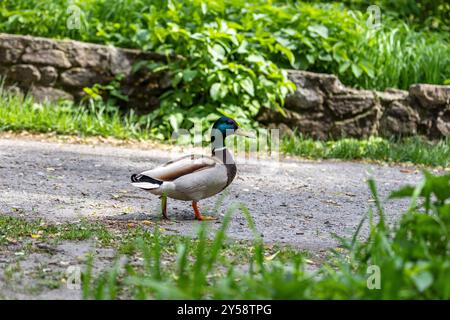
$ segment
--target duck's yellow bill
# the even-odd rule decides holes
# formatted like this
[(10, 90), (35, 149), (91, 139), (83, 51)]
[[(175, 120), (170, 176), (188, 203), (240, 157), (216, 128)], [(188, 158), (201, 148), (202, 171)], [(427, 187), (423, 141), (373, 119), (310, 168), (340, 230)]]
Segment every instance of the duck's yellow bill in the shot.
[(256, 138), (256, 135), (252, 132), (244, 130), (240, 128), (239, 128), (234, 132), (236, 135), (245, 136), (243, 137), (254, 138), (252, 139)]

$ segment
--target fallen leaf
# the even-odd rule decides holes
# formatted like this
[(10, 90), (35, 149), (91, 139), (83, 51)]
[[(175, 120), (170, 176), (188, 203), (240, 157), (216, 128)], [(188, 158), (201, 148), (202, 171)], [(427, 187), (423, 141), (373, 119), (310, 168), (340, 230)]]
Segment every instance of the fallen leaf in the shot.
[(281, 251), (277, 251), (277, 252), (269, 256), (265, 257), (264, 258), (265, 261), (271, 261), (276, 258), (276, 257), (279, 253)]

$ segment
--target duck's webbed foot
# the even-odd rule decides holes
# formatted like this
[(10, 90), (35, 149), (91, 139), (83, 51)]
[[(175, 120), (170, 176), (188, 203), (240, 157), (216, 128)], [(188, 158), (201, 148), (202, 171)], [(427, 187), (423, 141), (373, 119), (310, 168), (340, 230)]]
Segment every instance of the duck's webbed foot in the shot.
[(195, 219), (197, 220), (204, 221), (217, 220), (217, 218), (215, 217), (209, 216), (205, 216), (201, 214), (199, 210), (197, 205), (197, 201), (192, 201), (192, 206), (194, 210)]

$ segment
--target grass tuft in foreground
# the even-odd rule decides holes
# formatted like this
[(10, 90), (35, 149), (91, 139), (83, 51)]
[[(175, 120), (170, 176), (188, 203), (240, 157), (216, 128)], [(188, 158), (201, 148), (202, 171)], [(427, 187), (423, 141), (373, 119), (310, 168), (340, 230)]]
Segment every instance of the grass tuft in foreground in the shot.
[[(425, 171), (425, 179), (416, 186), (407, 186), (391, 194), (391, 199), (409, 197), (412, 205), (393, 229), (387, 225), (374, 181), (370, 180), (368, 184), (375, 202), (376, 220), (372, 209), (362, 220), (353, 236), (348, 239), (340, 239), (341, 246), (328, 261), (317, 270), (311, 272), (307, 268), (306, 259), (300, 255), (285, 259), (265, 255), (263, 243), (255, 230), (250, 215), (245, 206), (237, 205), (230, 207), (219, 230), (212, 242), (207, 240), (205, 224), (198, 231), (196, 248), (192, 246), (189, 239), (177, 246), (176, 260), (162, 264), (164, 246), (157, 227), (152, 235), (153, 242), (149, 246), (141, 239), (135, 240), (144, 264), (138, 267), (127, 259), (125, 265), (114, 264), (111, 270), (94, 277), (91, 259), (83, 276), (83, 293), (85, 298), (114, 299), (125, 294), (138, 299), (308, 299), (450, 299), (450, 218), (450, 174), (443, 176), (433, 176)], [(224, 243), (231, 216), (236, 209), (241, 209), (255, 235), (253, 248), (248, 265), (229, 264), (225, 267), (217, 262)], [(369, 225), (369, 234), (367, 240), (359, 240), (361, 227), (367, 220)]]
[[(410, 206), (394, 227), (386, 223), (385, 214), (373, 179), (368, 182), (374, 203), (373, 208), (364, 216), (352, 237), (338, 239), (341, 245), (329, 252), (325, 263), (320, 265), (310, 259), (314, 258), (294, 249), (264, 244), (256, 229), (245, 205), (238, 203), (231, 204), (225, 215), (220, 228), (212, 237), (208, 236), (207, 223), (200, 224), (197, 236), (193, 238), (167, 234), (158, 224), (145, 228), (126, 228), (124, 232), (112, 229), (100, 222), (83, 220), (77, 223), (53, 225), (40, 221), (30, 221), (0, 214), (0, 249), (14, 248), (33, 253), (34, 239), (39, 238), (39, 242), (79, 241), (94, 238), (101, 247), (113, 247), (117, 254), (109, 267), (99, 270), (93, 254), (88, 259), (82, 275), (82, 296), (87, 299), (109, 299), (124, 298), (147, 299), (323, 299), (450, 299), (450, 174), (435, 176), (424, 171), (424, 179), (415, 186), (406, 186), (392, 193), (389, 199), (410, 198)], [(244, 241), (228, 241), (226, 234), (232, 216), (237, 210), (241, 211), (254, 235), (253, 243)], [(42, 274), (42, 280), (49, 289), (56, 287), (63, 274), (55, 273), (50, 276)], [(19, 265), (11, 264), (3, 273), (4, 278), (12, 278)], [(368, 224), (368, 233), (361, 237), (364, 224)]]
[[(0, 91), (0, 131), (12, 130), (17, 131), (26, 130), (32, 132), (52, 132), (85, 136), (110, 136), (121, 139), (150, 139), (161, 138), (159, 133), (152, 126), (152, 121), (149, 115), (138, 115), (132, 111), (124, 112), (115, 107), (100, 101), (90, 101), (87, 105), (77, 106), (70, 102), (50, 103), (37, 103), (30, 97), (23, 97)], [(341, 159), (350, 160), (357, 159), (376, 160), (390, 162), (408, 162), (416, 164), (447, 167), (450, 163), (450, 139), (433, 142), (423, 140), (417, 137), (407, 138), (400, 140), (391, 140), (375, 137), (363, 140), (353, 139), (343, 139), (335, 141), (319, 141), (297, 135), (293, 137), (283, 136), (280, 147), (284, 154), (294, 155), (314, 159)]]

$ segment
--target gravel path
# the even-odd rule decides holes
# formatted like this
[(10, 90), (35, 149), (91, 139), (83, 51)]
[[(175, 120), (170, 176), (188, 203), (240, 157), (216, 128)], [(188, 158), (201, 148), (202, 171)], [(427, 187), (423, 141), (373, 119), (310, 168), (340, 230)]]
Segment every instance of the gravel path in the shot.
[[(50, 221), (75, 221), (81, 217), (119, 219), (141, 219), (159, 221), (159, 198), (131, 186), (128, 180), (131, 174), (157, 165), (169, 159), (167, 149), (142, 150), (130, 147), (116, 147), (104, 144), (94, 146), (36, 141), (25, 139), (0, 139), (0, 212), (31, 217), (40, 217)], [(221, 196), (217, 196), (200, 202), (200, 208), (205, 213), (220, 216), (218, 221), (208, 223), (213, 229), (217, 228), (228, 206), (237, 201), (245, 203), (254, 219), (258, 230), (268, 243), (288, 243), (304, 249), (317, 250), (332, 246), (336, 243), (331, 234), (350, 235), (362, 217), (373, 203), (365, 180), (371, 175), (376, 179), (381, 198), (385, 199), (391, 191), (406, 183), (416, 183), (421, 177), (420, 171), (413, 168), (347, 162), (315, 161), (291, 161), (278, 163), (263, 161), (256, 163), (238, 164), (238, 175), (228, 190), (223, 202), (215, 213), (211, 211)], [(171, 221), (160, 223), (169, 232), (189, 235), (194, 233), (200, 222), (193, 220), (193, 213), (189, 202), (169, 200), (169, 214)], [(229, 232), (230, 237), (241, 239), (252, 238), (243, 214), (237, 213), (233, 217)], [(387, 217), (392, 222), (407, 205), (406, 201), (390, 201), (385, 204)]]

